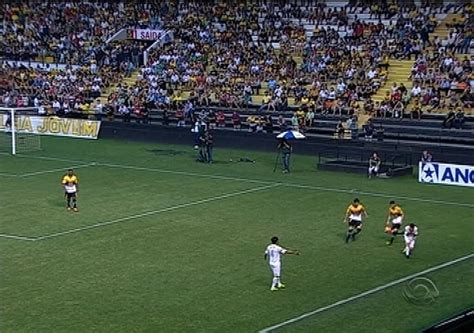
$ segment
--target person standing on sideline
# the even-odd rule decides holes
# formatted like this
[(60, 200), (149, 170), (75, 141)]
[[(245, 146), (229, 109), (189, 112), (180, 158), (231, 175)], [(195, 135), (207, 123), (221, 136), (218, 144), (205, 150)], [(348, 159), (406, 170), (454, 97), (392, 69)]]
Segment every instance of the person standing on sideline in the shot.
[(272, 291), (276, 291), (280, 289), (286, 287), (281, 281), (281, 256), (287, 254), (291, 254), (298, 255), (301, 253), (297, 250), (291, 250), (281, 247), (278, 243), (279, 238), (275, 236), (271, 238), (271, 244), (268, 245), (265, 251), (264, 258), (268, 262), (273, 274), (272, 284), (270, 290)]
[(208, 129), (205, 133), (205, 137), (206, 153), (206, 159), (207, 163), (212, 164), (213, 162), (213, 137), (209, 130)]
[(282, 154), (283, 172), (284, 173), (289, 173), (290, 171), (290, 158), (291, 160), (292, 147), (289, 141), (285, 139), (281, 139), (278, 145), (278, 150), (279, 148)]
[(197, 161), (205, 163), (207, 162), (207, 150), (206, 139), (206, 135), (204, 131), (203, 131), (199, 133), (198, 154)]
[(424, 163), (431, 163), (433, 158), (432, 157), (431, 153), (429, 151), (425, 150), (424, 150), (421, 156), (420, 161)]
[(379, 171), (381, 163), (381, 159), (380, 158), (376, 152), (375, 151), (371, 157), (370, 157), (369, 161), (368, 174), (368, 178), (371, 179), (373, 175), (377, 175)]

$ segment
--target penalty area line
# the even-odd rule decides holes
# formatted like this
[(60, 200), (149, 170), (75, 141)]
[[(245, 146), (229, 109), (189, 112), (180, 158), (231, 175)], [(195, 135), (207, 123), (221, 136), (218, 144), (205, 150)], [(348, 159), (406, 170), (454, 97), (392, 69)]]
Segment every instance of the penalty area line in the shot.
[(463, 203), (461, 202), (445, 201), (413, 197), (401, 195), (396, 195), (381, 193), (362, 191), (355, 189), (347, 189), (308, 185), (285, 182), (278, 182), (229, 176), (221, 175), (203, 174), (191, 172), (169, 170), (163, 169), (142, 167), (117, 164), (103, 163), (98, 162), (96, 165), (105, 167), (143, 171), (164, 173), (188, 176), (192, 176), (224, 180), (247, 182), (263, 184), (279, 184), (282, 186), (305, 189), (341, 193), (358, 194), (377, 197), (400, 199), (427, 203), (448, 205), (472, 208), (474, 208), (474, 204)]
[(134, 220), (141, 218), (155, 215), (176, 210), (181, 208), (185, 208), (220, 200), (269, 189), (281, 185), (276, 183), (269, 185), (251, 188), (249, 189), (220, 195), (208, 198), (168, 207), (156, 210), (149, 211), (108, 221), (68, 230), (37, 237), (32, 240), (37, 241), (45, 240), (55, 238), (66, 235), (111, 225)]
[(388, 283), (366, 291), (348, 298), (344, 299), (334, 303), (327, 306), (322, 307), (293, 318), (271, 326), (262, 329), (257, 332), (259, 333), (265, 333), (272, 332), (281, 328), (288, 325), (293, 324), (302, 320), (320, 313), (365, 297), (383, 290), (401, 283), (426, 274), (451, 266), (455, 264), (469, 259), (474, 258), (474, 253), (452, 260), (410, 275), (393, 281)]
[(62, 171), (64, 171), (68, 169), (76, 169), (90, 167), (96, 164), (93, 163), (87, 163), (89, 164), (84, 164), (72, 166), (61, 168), (51, 169), (33, 172), (21, 174), (17, 177), (23, 178), (27, 177), (34, 176), (51, 173)]
[(0, 173), (0, 176), (5, 177), (17, 177), (19, 176), (15, 174), (5, 173)]
[(34, 241), (37, 239), (33, 238), (24, 236), (13, 235), (9, 234), (0, 234), (0, 238), (11, 239), (15, 240), (30, 241)]

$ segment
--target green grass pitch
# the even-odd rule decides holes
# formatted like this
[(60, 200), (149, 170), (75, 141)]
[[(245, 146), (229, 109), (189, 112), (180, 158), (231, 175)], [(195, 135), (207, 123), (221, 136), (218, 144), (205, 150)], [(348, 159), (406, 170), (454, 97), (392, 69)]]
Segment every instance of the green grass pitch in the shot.
[[(473, 189), (418, 184), (415, 177), (367, 180), (364, 176), (316, 171), (316, 157), (294, 155), (292, 174), (272, 173), (275, 154), (217, 149), (214, 165), (195, 163), (195, 152), (191, 147), (107, 140), (93, 141), (43, 137), (43, 151), (12, 156), (0, 154), (0, 332), (255, 332), (390, 282), (472, 253)], [(403, 296), (405, 282), (283, 327), (277, 332), (415, 332), (474, 304), (472, 258), (426, 275), (439, 289), (439, 296), (430, 304), (409, 303)], [(399, 200), (406, 213), (406, 221), (419, 224), (420, 234), (413, 257), (407, 261), (401, 253), (402, 239), (397, 239), (392, 247), (385, 245), (384, 223), (389, 199)], [(263, 252), (272, 235), (279, 235), (282, 245), (299, 249), (303, 255), (284, 257), (282, 279), (287, 289), (270, 293), (271, 273), (263, 258)], [(342, 221), (346, 206), (358, 196), (370, 214), (356, 242), (346, 245), (343, 240), (346, 228)], [(66, 212), (60, 180), (67, 167), (75, 167), (80, 180), (79, 213)], [(256, 163), (236, 163), (240, 157), (251, 157)], [(6, 238), (9, 234), (26, 239)]]

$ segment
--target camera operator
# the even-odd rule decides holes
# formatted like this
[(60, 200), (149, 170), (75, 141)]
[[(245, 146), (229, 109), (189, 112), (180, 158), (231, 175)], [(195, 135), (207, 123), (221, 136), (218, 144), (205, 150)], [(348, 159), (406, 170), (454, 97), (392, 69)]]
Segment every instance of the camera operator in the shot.
[(291, 143), (287, 140), (286, 139), (282, 139), (279, 141), (278, 148), (282, 153), (283, 173), (289, 173), (290, 171), (290, 160), (292, 151), (292, 147)]

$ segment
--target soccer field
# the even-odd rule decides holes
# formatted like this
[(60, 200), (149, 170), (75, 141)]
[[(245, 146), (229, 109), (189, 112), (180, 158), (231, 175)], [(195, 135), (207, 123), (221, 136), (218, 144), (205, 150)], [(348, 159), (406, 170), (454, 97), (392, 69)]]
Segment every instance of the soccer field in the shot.
[[(1, 332), (257, 332), (278, 325), (277, 332), (415, 332), (474, 304), (472, 221), (474, 202), (472, 189), (418, 184), (415, 177), (369, 180), (360, 175), (316, 171), (316, 157), (294, 155), (292, 174), (273, 173), (275, 154), (216, 149), (215, 164), (207, 165), (195, 162), (196, 153), (191, 147), (107, 140), (91, 141), (52, 137), (43, 137), (43, 151), (12, 156), (0, 153), (0, 303), (1, 309), (0, 328)], [(407, 260), (401, 253), (402, 239), (387, 247), (383, 228), (390, 199), (398, 200), (406, 214), (406, 221), (419, 225), (420, 234), (413, 257)], [(264, 250), (272, 235), (279, 235), (281, 245), (301, 250), (301, 256), (288, 256), (283, 259), (282, 280), (287, 289), (270, 293), (271, 273), (263, 258)], [(346, 228), (343, 219), (346, 207), (357, 196), (365, 206), (369, 215), (363, 230), (354, 243), (344, 244)], [(66, 211), (60, 180), (66, 169), (74, 167), (80, 181), (79, 213)], [(432, 298), (416, 289), (410, 302), (406, 297), (412, 280), (419, 273), (430, 281), (426, 287), (437, 287)], [(256, 163), (237, 162), (242, 156), (254, 159)], [(307, 316), (286, 322), (303, 314)]]

